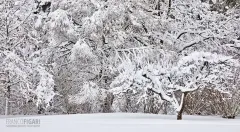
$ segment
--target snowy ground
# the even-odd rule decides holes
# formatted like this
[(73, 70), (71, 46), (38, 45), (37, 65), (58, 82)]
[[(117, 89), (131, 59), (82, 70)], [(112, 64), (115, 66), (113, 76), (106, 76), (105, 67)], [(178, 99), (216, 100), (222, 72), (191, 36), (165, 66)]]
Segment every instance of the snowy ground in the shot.
[(6, 118), (4, 117), (0, 118), (0, 132), (71, 132), (75, 131), (80, 132), (162, 132), (160, 131), (169, 132), (240, 132), (240, 118), (233, 120), (223, 119), (219, 117), (211, 117), (189, 116), (183, 116), (185, 120), (177, 121), (175, 116), (160, 115), (142, 114), (123, 114), (117, 113), (119, 114), (99, 114), (69, 115), (47, 116), (22, 117), (15, 117), (18, 118), (23, 118), (28, 119), (32, 118), (36, 119), (40, 119), (41, 123), (40, 122), (40, 127), (30, 128), (32, 127), (6, 127)]

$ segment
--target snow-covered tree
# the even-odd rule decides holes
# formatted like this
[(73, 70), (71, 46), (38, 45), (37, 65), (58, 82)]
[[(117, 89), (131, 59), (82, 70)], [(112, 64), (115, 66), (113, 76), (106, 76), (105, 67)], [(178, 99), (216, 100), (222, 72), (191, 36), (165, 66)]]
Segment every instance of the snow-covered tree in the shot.
[[(5, 101), (0, 101), (1, 108), (8, 114), (21, 113), (37, 113), (35, 107), (32, 111), (26, 106), (30, 104), (38, 108), (38, 113), (50, 112), (57, 113), (79, 113), (81, 105), (88, 104), (90, 109), (83, 112), (103, 112), (101, 102), (109, 99), (104, 112), (115, 111), (156, 113), (178, 111), (180, 116), (183, 110), (181, 96), (189, 98), (193, 97), (193, 102), (201, 93), (205, 96), (201, 103), (205, 103), (212, 108), (211, 104), (205, 92), (220, 93), (216, 98), (222, 98), (222, 104), (231, 104), (229, 100), (239, 97), (232, 91), (238, 91), (237, 84), (232, 82), (235, 71), (234, 67), (236, 62), (230, 62), (239, 59), (240, 41), (240, 19), (239, 0), (188, 0), (182, 1), (168, 0), (51, 0), (0, 0), (0, 57), (0, 81), (1, 86), (0, 98)], [(10, 101), (18, 99), (20, 103), (16, 105)], [(24, 112), (20, 109), (26, 107), (30, 112)], [(106, 93), (96, 96), (89, 96), (102, 92)], [(86, 99), (92, 100), (87, 104)], [(113, 99), (111, 93), (115, 94)], [(170, 104), (175, 107), (170, 108)], [(9, 111), (5, 108), (9, 106)], [(219, 114), (224, 112), (215, 112)]]
[[(32, 16), (32, 11), (34, 10), (33, 1), (31, 0), (15, 0), (11, 1), (5, 0), (7, 1), (1, 1), (0, 6), (1, 13), (0, 11), (1, 20), (0, 18), (1, 29), (0, 34), (2, 35), (0, 40), (1, 46), (0, 51), (1, 57), (0, 61), (1, 61), (0, 69), (2, 78), (1, 79), (1, 92), (4, 96), (5, 104), (5, 114), (24, 114), (20, 108), (29, 103), (34, 102), (36, 107), (38, 104), (36, 100), (40, 100), (44, 98), (43, 96), (37, 96), (43, 94), (46, 98), (48, 95), (44, 93), (47, 91), (52, 91), (52, 85), (51, 87), (47, 81), (45, 86), (41, 83), (36, 82), (33, 78), (33, 74), (38, 73), (37, 66), (38, 68), (41, 64), (33, 60), (38, 58), (39, 56), (32, 57), (32, 54), (38, 49), (35, 49), (37, 40), (34, 36), (34, 30), (31, 26), (33, 17)], [(44, 87), (44, 89), (36, 93), (35, 89), (39, 89), (39, 87)], [(55, 84), (49, 80), (51, 85)], [(42, 77), (41, 81), (46, 77)], [(49, 103), (48, 100), (44, 103)]]
[[(160, 96), (161, 99), (168, 102), (172, 104), (175, 109), (178, 113), (178, 119), (182, 119), (182, 112), (183, 112), (186, 95), (190, 92), (210, 87), (214, 87), (216, 89), (221, 92), (228, 92), (229, 89), (236, 88), (234, 87), (228, 87), (234, 79), (233, 67), (238, 66), (238, 62), (230, 57), (221, 55), (214, 54), (206, 52), (195, 52), (179, 59), (178, 63), (174, 66), (167, 68), (160, 65), (152, 64), (148, 64), (140, 69), (133, 65), (131, 69), (129, 66), (124, 67), (123, 73), (120, 74), (112, 84), (113, 90), (115, 92), (123, 92), (129, 89), (145, 89), (145, 91), (150, 91)], [(178, 99), (176, 95), (179, 91), (181, 94), (181, 99)]]

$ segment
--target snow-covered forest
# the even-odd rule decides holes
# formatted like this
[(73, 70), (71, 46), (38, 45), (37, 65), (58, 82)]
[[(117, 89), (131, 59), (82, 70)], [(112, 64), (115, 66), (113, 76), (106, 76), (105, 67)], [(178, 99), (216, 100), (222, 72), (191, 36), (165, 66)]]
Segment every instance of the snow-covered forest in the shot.
[(0, 0), (0, 115), (72, 114), (83, 113), (112, 113), (116, 112), (139, 113), (168, 114), (176, 114), (178, 119), (182, 119), (182, 114), (191, 115), (215, 115), (227, 118), (235, 118), (240, 112), (240, 0)]

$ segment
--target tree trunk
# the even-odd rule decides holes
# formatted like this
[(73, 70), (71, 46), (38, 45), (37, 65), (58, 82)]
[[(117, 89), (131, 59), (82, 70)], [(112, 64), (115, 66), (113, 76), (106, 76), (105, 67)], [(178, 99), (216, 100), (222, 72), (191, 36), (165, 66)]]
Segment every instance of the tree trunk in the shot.
[(5, 115), (8, 115), (9, 104), (9, 100), (7, 96), (5, 104)]
[(169, 0), (168, 7), (167, 16), (169, 16), (171, 10), (172, 0)]
[(177, 116), (177, 120), (182, 120), (182, 114), (184, 110), (185, 104), (186, 94), (187, 96), (188, 92), (184, 92), (182, 95), (181, 103), (180, 106), (180, 110), (178, 112)]
[(9, 108), (9, 102), (11, 93), (9, 92), (11, 92), (11, 88), (10, 83), (11, 83), (8, 75), (7, 87), (6, 100), (5, 104), (6, 102), (5, 107), (5, 115), (9, 115), (9, 110), (10, 106)]

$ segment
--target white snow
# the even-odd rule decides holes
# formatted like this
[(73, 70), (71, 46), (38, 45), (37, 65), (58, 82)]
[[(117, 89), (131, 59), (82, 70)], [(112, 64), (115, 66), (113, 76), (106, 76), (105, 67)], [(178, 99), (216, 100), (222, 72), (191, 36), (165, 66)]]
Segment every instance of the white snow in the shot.
[(36, 21), (35, 24), (35, 28), (40, 28), (42, 25), (42, 16), (39, 16)]
[(49, 15), (50, 19), (49, 25), (50, 29), (56, 32), (63, 32), (67, 34), (67, 35), (71, 35), (74, 34), (74, 26), (73, 26), (71, 18), (69, 18), (68, 14), (65, 10), (59, 9), (55, 10), (55, 11), (50, 13)]
[(34, 92), (37, 96), (38, 97), (37, 104), (42, 103), (42, 101), (47, 104), (49, 105), (49, 103), (54, 96), (56, 94), (53, 91), (54, 86), (54, 82), (53, 77), (50, 73), (46, 71), (44, 67), (39, 66), (38, 65), (37, 70), (40, 75), (40, 80), (36, 90)]
[(78, 58), (76, 57), (79, 56), (79, 55), (83, 57), (94, 57), (94, 55), (92, 53), (91, 49), (84, 40), (80, 39), (74, 46), (73, 44), (73, 48), (71, 50), (70, 60), (73, 61)]
[[(68, 96), (70, 97), (69, 100), (70, 102), (78, 104), (84, 103), (89, 101), (91, 102), (95, 102), (97, 101), (97, 97), (99, 96), (101, 92), (104, 94), (104, 91), (100, 91), (98, 86), (95, 83), (91, 82), (86, 82), (84, 83), (82, 88), (80, 88), (80, 92), (73, 96)], [(104, 95), (103, 97), (105, 97)]]
[(113, 114), (88, 114), (70, 115), (48, 116), (24, 117), (17, 117), (15, 118), (34, 119), (40, 119), (40, 127), (30, 128), (32, 127), (21, 128), (15, 127), (17, 128), (11, 127), (9, 128), (5, 126), (6, 118), (0, 118), (0, 128), (1, 132), (61, 132), (71, 131), (86, 132), (159, 132), (163, 131), (172, 132), (229, 132), (239, 132), (240, 128), (240, 118), (232, 120), (224, 119), (220, 117), (183, 116), (184, 119), (180, 121), (176, 120), (176, 117), (171, 115), (165, 115), (143, 114), (134, 114), (118, 113)]

